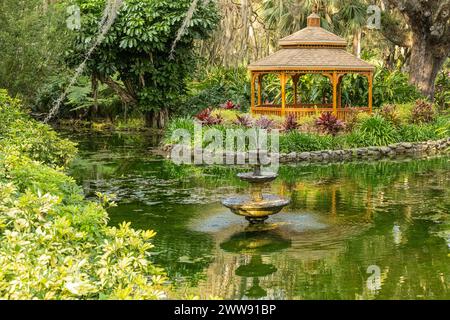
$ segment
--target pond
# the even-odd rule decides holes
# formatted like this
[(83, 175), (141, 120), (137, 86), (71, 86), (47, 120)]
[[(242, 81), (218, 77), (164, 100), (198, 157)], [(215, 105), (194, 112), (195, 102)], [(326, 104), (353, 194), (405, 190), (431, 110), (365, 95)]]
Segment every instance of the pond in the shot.
[(234, 176), (246, 168), (177, 166), (150, 151), (159, 143), (158, 137), (143, 134), (95, 133), (77, 134), (65, 134), (79, 143), (80, 153), (69, 172), (83, 187), (88, 197), (94, 198), (97, 191), (117, 196), (117, 206), (109, 209), (111, 226), (129, 220), (133, 227), (157, 231), (152, 259), (167, 271), (173, 288), (173, 297), (183, 298), (195, 295), (202, 298), (219, 297), (231, 299), (449, 299), (450, 243), (450, 157), (440, 156), (423, 159), (320, 165), (281, 166), (279, 176), (267, 192), (291, 198), (291, 204), (279, 214), (270, 218), (265, 229), (257, 231), (249, 229), (245, 219), (234, 215), (219, 202), (229, 195), (248, 193), (248, 186)]

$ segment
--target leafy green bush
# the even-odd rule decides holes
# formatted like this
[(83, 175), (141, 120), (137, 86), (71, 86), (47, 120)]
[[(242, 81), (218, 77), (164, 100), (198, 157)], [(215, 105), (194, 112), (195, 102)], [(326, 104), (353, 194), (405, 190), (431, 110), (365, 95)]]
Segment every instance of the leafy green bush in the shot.
[(179, 114), (186, 115), (193, 115), (198, 112), (209, 107), (216, 107), (228, 100), (230, 100), (241, 106), (246, 111), (250, 105), (250, 80), (246, 68), (242, 67), (234, 68), (216, 67), (206, 69), (194, 80), (189, 83), (188, 90), (188, 96), (178, 110)]
[(280, 152), (286, 153), (293, 152), (317, 151), (319, 150), (332, 149), (333, 145), (333, 137), (328, 135), (320, 135), (316, 134), (304, 133), (297, 131), (291, 131), (291, 132), (284, 134), (280, 136)]
[(75, 144), (65, 139), (61, 139), (56, 132), (52, 130), (49, 126), (36, 122), (29, 117), (22, 108), (19, 100), (10, 98), (7, 94), (6, 90), (0, 90), (0, 142), (6, 145), (12, 146), (20, 152), (35, 160), (44, 162), (52, 166), (63, 166), (72, 160), (76, 153), (76, 149)]
[(358, 139), (353, 141), (359, 141), (360, 146), (383, 146), (391, 144), (399, 141), (398, 133), (395, 128), (391, 123), (380, 116), (376, 115), (362, 120), (351, 139)]
[(398, 130), (399, 131), (400, 141), (411, 142), (417, 142), (435, 139), (439, 138), (435, 127), (431, 125), (415, 124), (406, 124), (401, 126)]
[(99, 195), (100, 203), (86, 201), (81, 188), (58, 168), (49, 167), (64, 164), (73, 156), (75, 148), (73, 144), (61, 139), (48, 126), (36, 123), (21, 110), (19, 101), (9, 98), (4, 91), (0, 91), (0, 250), (0, 299), (157, 299), (165, 296), (163, 284), (165, 280), (163, 271), (152, 264), (149, 258), (149, 251), (153, 246), (150, 239), (156, 234), (152, 231), (134, 231), (126, 222), (117, 227), (108, 227), (108, 216), (104, 206), (114, 204), (107, 196)]

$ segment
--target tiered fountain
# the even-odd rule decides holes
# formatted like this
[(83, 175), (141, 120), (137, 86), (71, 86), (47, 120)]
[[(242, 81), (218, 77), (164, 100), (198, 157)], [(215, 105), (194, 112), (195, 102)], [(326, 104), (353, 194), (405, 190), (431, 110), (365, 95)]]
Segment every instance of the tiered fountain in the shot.
[(238, 174), (238, 177), (243, 181), (245, 181), (251, 184), (251, 196), (240, 196), (228, 198), (222, 202), (223, 205), (231, 210), (235, 214), (243, 216), (252, 224), (262, 223), (271, 215), (278, 213), (286, 206), (290, 203), (290, 201), (274, 195), (264, 194), (262, 192), (264, 185), (276, 179), (278, 175), (274, 173), (266, 174), (262, 174), (261, 169), (261, 164), (254, 165), (254, 171), (252, 172)]

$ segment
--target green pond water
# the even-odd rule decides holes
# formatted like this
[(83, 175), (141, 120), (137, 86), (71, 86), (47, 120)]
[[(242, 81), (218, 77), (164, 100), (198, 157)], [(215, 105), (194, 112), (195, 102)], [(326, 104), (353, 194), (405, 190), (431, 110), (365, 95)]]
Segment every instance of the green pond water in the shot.
[(166, 270), (173, 288), (172, 296), (180, 298), (195, 295), (202, 298), (217, 297), (236, 299), (449, 299), (450, 243), (450, 157), (444, 156), (411, 160), (351, 163), (342, 164), (282, 166), (279, 171), (280, 177), (265, 191), (290, 198), (292, 203), (279, 214), (270, 218), (265, 229), (256, 231), (249, 228), (245, 219), (234, 215), (220, 204), (221, 200), (229, 196), (248, 193), (248, 185), (238, 180), (234, 175), (249, 168), (177, 166), (151, 152), (158, 143), (158, 137), (141, 134), (65, 134), (79, 143), (80, 155), (69, 171), (83, 187), (88, 197), (94, 198), (97, 191), (116, 194), (118, 207), (109, 209), (111, 226), (129, 220), (135, 228), (152, 229), (157, 231), (152, 259)]

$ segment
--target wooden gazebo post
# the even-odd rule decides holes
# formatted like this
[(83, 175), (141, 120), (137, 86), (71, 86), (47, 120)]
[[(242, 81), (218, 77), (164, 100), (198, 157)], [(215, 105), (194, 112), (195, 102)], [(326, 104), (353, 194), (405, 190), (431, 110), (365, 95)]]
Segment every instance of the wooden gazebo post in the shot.
[(372, 106), (373, 100), (372, 102), (373, 88), (373, 74), (371, 71), (368, 76), (368, 104), (369, 112), (372, 113)]
[(337, 91), (338, 79), (336, 71), (334, 71), (333, 74), (332, 78), (333, 94), (333, 113), (336, 117), (338, 116), (337, 111)]
[(251, 112), (254, 113), (255, 107), (254, 97), (255, 95), (255, 76), (254, 72), (251, 72), (251, 96), (250, 100), (251, 108)]
[(285, 117), (286, 101), (286, 72), (285, 74), (284, 72), (280, 74), (281, 88), (281, 116)]
[(259, 74), (258, 77), (258, 100), (257, 105), (260, 106), (261, 106), (262, 102), (262, 84), (263, 74)]

